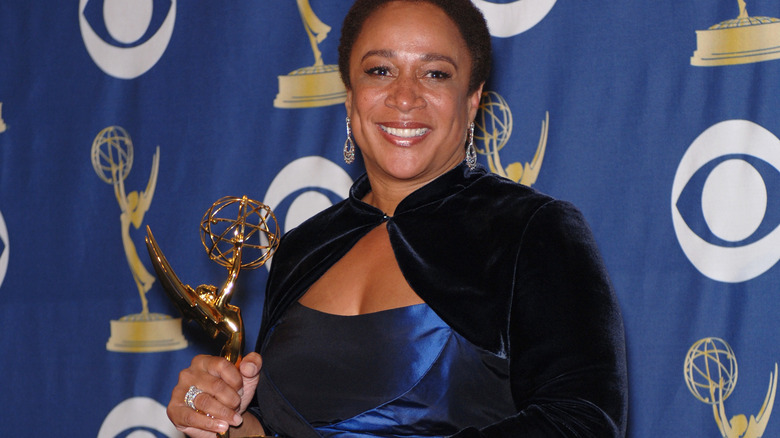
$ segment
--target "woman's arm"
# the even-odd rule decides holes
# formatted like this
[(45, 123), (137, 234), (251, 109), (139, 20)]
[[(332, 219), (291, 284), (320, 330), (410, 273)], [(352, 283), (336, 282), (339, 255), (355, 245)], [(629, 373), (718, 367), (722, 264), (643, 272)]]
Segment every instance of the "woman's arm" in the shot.
[(516, 266), (517, 270), (510, 323), (509, 344), (510, 375), (513, 397), (518, 410), (516, 415), (480, 430), (467, 428), (456, 437), (625, 437), (627, 404), (627, 380), (625, 358), (625, 343), (622, 319), (614, 292), (590, 231), (583, 217), (571, 204), (553, 201), (540, 208), (534, 215), (524, 234)]

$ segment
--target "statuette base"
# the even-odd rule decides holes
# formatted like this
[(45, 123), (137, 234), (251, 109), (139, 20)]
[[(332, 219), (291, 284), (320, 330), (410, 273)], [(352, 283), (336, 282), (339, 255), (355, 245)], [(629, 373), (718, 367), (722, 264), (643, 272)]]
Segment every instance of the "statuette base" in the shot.
[(156, 352), (177, 350), (186, 348), (188, 344), (182, 333), (182, 319), (160, 314), (145, 314), (128, 315), (118, 320), (110, 320), (111, 335), (106, 345), (109, 351), (138, 353), (143, 352)]
[[(751, 63), (776, 59), (780, 59), (780, 22), (767, 18), (765, 22), (758, 24), (743, 25), (728, 27), (722, 23), (706, 30), (697, 30), (697, 49), (691, 58), (691, 64), (695, 66), (719, 66)], [(749, 17), (757, 20), (765, 17)]]
[(341, 79), (337, 65), (322, 65), (302, 68), (294, 71), (287, 75), (278, 75), (279, 91), (274, 101), (274, 106), (278, 108), (306, 108), (328, 106), (343, 103), (346, 99), (346, 91)]

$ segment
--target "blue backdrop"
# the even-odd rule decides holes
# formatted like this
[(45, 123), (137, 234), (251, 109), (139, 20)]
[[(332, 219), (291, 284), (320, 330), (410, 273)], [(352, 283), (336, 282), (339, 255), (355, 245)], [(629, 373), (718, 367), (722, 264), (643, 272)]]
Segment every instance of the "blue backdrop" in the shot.
[[(147, 224), (182, 280), (193, 285), (224, 282), (226, 270), (207, 259), (197, 229), (205, 210), (222, 195), (247, 196), (270, 204), (284, 230), (343, 197), (362, 164), (345, 165), (340, 155), (345, 137), (343, 92), (334, 69), (340, 25), (350, 2), (333, 0), (194, 2), (170, 0), (86, 0), (33, 2), (4, 0), (0, 4), (0, 291), (2, 298), (0, 344), (0, 429), (24, 436), (45, 436), (56, 430), (75, 437), (181, 436), (168, 424), (163, 410), (178, 373), (197, 352), (217, 353), (219, 347), (189, 323), (182, 324), (155, 277), (143, 241)], [(494, 170), (580, 207), (591, 224), (612, 277), (624, 314), (629, 354), (630, 436), (780, 437), (780, 419), (772, 417), (780, 348), (779, 300), (780, 218), (780, 59), (780, 4), (766, 0), (712, 0), (637, 2), (558, 2), (554, 0), (474, 0), (486, 13), (494, 39), (495, 64), (478, 122), (480, 161)], [(249, 347), (255, 344), (267, 269), (244, 272), (233, 302), (243, 307)]]

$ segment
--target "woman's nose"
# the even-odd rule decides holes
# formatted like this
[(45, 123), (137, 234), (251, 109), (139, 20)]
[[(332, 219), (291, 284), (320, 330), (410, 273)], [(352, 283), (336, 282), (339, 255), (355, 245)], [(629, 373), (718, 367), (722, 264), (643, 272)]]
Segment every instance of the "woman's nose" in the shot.
[(391, 86), (385, 103), (390, 107), (395, 108), (403, 112), (407, 112), (416, 109), (424, 107), (426, 103), (421, 91), (419, 82), (415, 78), (404, 75), (397, 78)]

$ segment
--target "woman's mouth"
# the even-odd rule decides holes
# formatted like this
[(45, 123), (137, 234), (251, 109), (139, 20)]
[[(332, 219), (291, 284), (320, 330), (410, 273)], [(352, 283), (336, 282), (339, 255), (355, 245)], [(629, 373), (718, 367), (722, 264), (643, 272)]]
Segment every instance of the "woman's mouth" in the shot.
[(429, 128), (399, 128), (391, 127), (383, 125), (379, 125), (382, 130), (386, 133), (393, 136), (401, 138), (408, 139), (424, 136), (429, 130)]

